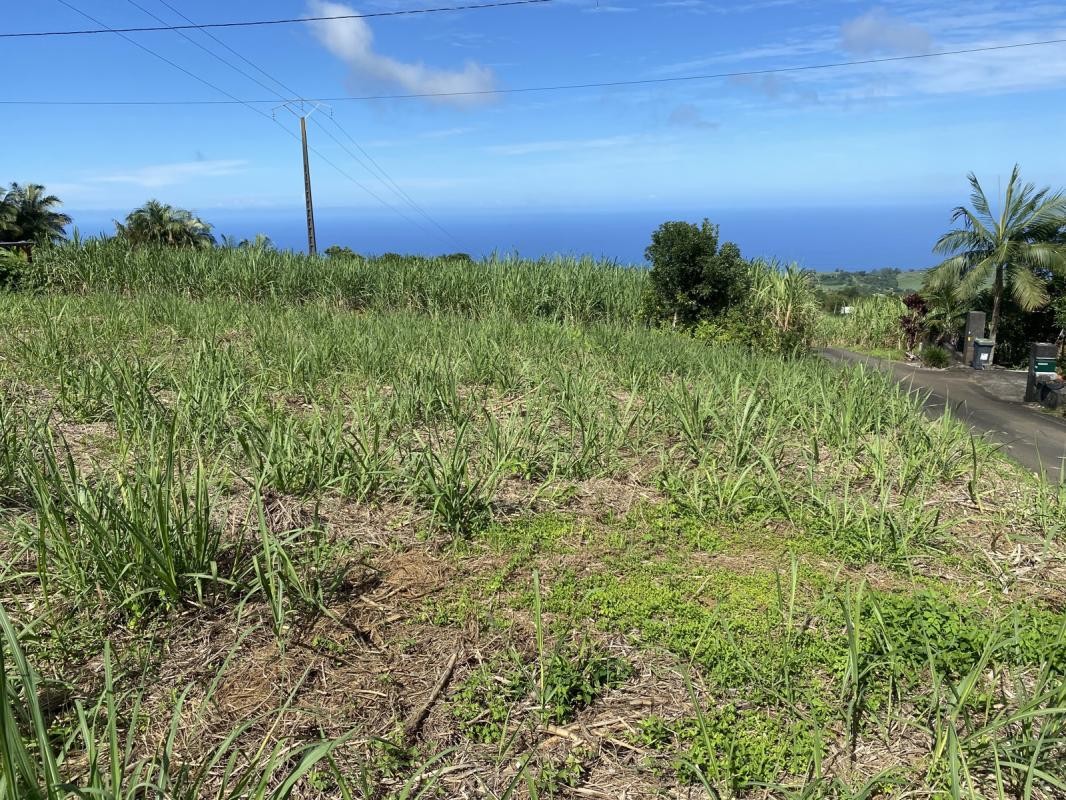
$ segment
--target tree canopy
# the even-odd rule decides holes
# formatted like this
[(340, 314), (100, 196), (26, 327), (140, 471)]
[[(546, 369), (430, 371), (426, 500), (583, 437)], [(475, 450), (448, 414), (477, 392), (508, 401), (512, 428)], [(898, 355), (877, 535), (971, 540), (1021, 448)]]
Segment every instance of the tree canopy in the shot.
[(55, 242), (66, 238), (65, 227), (71, 223), (71, 217), (56, 210), (63, 204), (58, 197), (47, 193), (43, 185), (32, 183), (23, 185), (13, 181), (7, 191), (0, 189), (0, 241), (9, 241)]
[(1066, 198), (1060, 193), (1052, 193), (1048, 187), (1039, 190), (1031, 183), (1021, 184), (1019, 167), (1015, 165), (1005, 191), (999, 215), (994, 214), (989, 199), (974, 173), (967, 176), (971, 187), (971, 208), (960, 206), (954, 210), (951, 221), (962, 225), (945, 233), (935, 245), (934, 252), (951, 256), (931, 274), (930, 288), (954, 285), (962, 297), (973, 298), (986, 288), (991, 292), (993, 303), (989, 325), (990, 335), (995, 338), (1000, 322), (1004, 295), (1008, 294), (1026, 312), (1044, 307), (1049, 301), (1047, 285), (1052, 273), (1061, 272), (1066, 264), (1066, 246), (1062, 241), (1063, 227), (1066, 223)]
[(153, 199), (131, 212), (123, 223), (115, 221), (117, 235), (136, 245), (154, 244), (177, 247), (191, 247), (195, 248), (210, 247), (215, 244), (215, 239), (211, 231), (212, 226), (187, 210), (173, 207)]
[(650, 291), (645, 304), (645, 315), (652, 321), (669, 321), (676, 326), (693, 326), (700, 320), (720, 313), (735, 305), (742, 303), (750, 287), (749, 265), (742, 257), (738, 247), (729, 241), (719, 246), (719, 228), (705, 218), (700, 225), (680, 221), (666, 222), (655, 231), (645, 253), (652, 266), (649, 276)]

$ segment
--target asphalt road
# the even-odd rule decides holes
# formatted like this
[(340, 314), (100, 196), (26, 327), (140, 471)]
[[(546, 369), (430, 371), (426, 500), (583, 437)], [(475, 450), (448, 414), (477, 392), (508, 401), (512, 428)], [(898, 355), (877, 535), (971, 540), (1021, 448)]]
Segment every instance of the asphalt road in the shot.
[(836, 348), (828, 348), (822, 353), (831, 360), (844, 363), (859, 363), (891, 372), (900, 383), (923, 395), (927, 413), (934, 418), (940, 416), (946, 407), (950, 407), (956, 416), (970, 425), (974, 431), (1002, 446), (1002, 451), (1033, 472), (1045, 472), (1049, 481), (1058, 483), (1063, 480), (1066, 455), (1066, 418), (1055, 416), (1023, 402), (1025, 374), (998, 370), (982, 371), (967, 369), (930, 370), (913, 365), (887, 361)]

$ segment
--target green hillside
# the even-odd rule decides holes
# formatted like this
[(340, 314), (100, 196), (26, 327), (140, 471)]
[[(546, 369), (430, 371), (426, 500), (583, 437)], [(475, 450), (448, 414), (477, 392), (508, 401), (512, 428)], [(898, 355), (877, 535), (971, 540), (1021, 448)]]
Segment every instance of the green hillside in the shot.
[(882, 293), (896, 293), (903, 294), (919, 290), (927, 270), (902, 270), (895, 268), (884, 268), (876, 270), (846, 271), (842, 270), (815, 273), (818, 287), (827, 292), (841, 292), (858, 296)]

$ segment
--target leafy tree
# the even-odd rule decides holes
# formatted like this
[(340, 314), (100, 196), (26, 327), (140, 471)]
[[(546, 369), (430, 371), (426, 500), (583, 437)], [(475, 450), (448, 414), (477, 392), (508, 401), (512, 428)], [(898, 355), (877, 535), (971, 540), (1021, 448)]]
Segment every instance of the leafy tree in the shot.
[(1056, 240), (1060, 236), (1066, 215), (1066, 200), (1061, 193), (1051, 194), (1047, 187), (1038, 191), (1032, 183), (1020, 185), (1020, 170), (1016, 164), (1008, 182), (999, 217), (993, 214), (988, 198), (975, 175), (969, 174), (972, 209), (960, 206), (953, 211), (952, 220), (963, 225), (944, 234), (934, 247), (934, 251), (943, 254), (954, 254), (933, 271), (931, 287), (957, 282), (962, 297), (974, 297), (987, 287), (991, 289), (992, 303), (989, 332), (995, 339), (1000, 326), (1004, 297), (1006, 293), (1026, 312), (1044, 307), (1048, 302), (1047, 282), (1053, 272), (1060, 271), (1066, 262), (1066, 245)]
[(653, 234), (645, 255), (652, 264), (644, 312), (647, 319), (654, 322), (670, 321), (675, 326), (692, 327), (701, 319), (717, 315), (743, 302), (750, 287), (750, 268), (735, 244), (727, 242), (719, 246), (719, 228), (705, 219), (700, 225), (679, 221), (663, 223)]
[(27, 263), (27, 255), (22, 251), (0, 247), (0, 290), (5, 291), (19, 289)]
[(0, 198), (0, 241), (40, 241), (55, 242), (66, 238), (65, 227), (71, 223), (71, 217), (56, 210), (62, 204), (58, 196), (47, 194), (44, 185), (31, 183), (24, 185), (12, 183), (9, 188)]
[(14, 230), (16, 215), (16, 209), (5, 191), (0, 191), (0, 241), (17, 241)]
[(335, 245), (331, 245), (323, 251), (328, 258), (352, 258), (358, 255), (350, 247)]
[(173, 207), (155, 200), (151, 200), (129, 214), (124, 223), (115, 221), (117, 235), (136, 245), (156, 244), (169, 246), (201, 248), (214, 246), (215, 242), (210, 225), (186, 210)]

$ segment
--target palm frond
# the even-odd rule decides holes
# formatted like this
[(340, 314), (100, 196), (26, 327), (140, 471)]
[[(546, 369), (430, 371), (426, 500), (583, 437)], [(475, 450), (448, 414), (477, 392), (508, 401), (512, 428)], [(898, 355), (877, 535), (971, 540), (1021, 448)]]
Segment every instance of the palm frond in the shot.
[(958, 289), (965, 297), (974, 297), (989, 284), (993, 281), (997, 267), (996, 261), (990, 258), (985, 258), (974, 264), (970, 264), (966, 272), (962, 274), (958, 284)]
[(1011, 294), (1023, 310), (1032, 311), (1045, 306), (1049, 300), (1046, 282), (1035, 275), (1023, 264), (1017, 263), (1008, 266), (1005, 272)]
[(947, 286), (957, 286), (964, 271), (969, 264), (966, 255), (959, 255), (948, 259), (930, 270), (924, 278), (922, 287), (923, 291), (938, 291)]
[[(967, 177), (971, 187), (971, 204), (978, 215), (982, 216), (987, 224), (987, 227), (994, 227), (995, 221), (992, 215), (988, 201), (984, 191), (975, 173), (971, 172)], [(957, 211), (965, 209), (959, 208)]]
[(1028, 266), (1033, 269), (1059, 274), (1066, 272), (1066, 244), (1054, 242), (1037, 242), (1026, 246), (1020, 260)]

